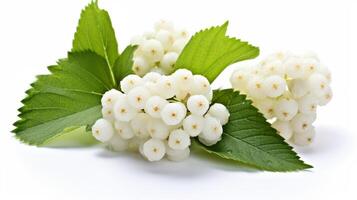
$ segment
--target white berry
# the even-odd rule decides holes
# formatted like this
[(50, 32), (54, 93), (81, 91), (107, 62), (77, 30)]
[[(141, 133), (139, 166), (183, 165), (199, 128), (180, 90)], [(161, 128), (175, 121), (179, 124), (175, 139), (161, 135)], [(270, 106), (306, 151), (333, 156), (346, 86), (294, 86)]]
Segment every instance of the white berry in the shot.
[(224, 105), (219, 103), (214, 103), (210, 108), (208, 112), (208, 114), (215, 118), (219, 120), (222, 125), (224, 125), (228, 123), (229, 118), (230, 114), (228, 110)]
[(130, 105), (137, 109), (144, 109), (145, 106), (147, 101), (151, 96), (151, 94), (148, 90), (148, 89), (143, 86), (139, 86), (135, 88), (134, 88), (128, 93), (127, 98)]
[(162, 120), (158, 119), (151, 119), (149, 123), (147, 125), (147, 130), (152, 138), (160, 139), (162, 140), (166, 139), (169, 135), (169, 128)]
[(279, 120), (275, 121), (272, 125), (272, 127), (276, 129), (278, 132), (278, 134), (282, 136), (285, 140), (289, 140), (292, 136), (293, 135), (293, 131), (291, 127), (289, 122), (288, 121), (284, 121)]
[(181, 129), (176, 129), (171, 132), (169, 136), (168, 143), (169, 147), (176, 150), (182, 150), (186, 148), (191, 144), (190, 137), (186, 132)]
[(130, 139), (134, 137), (134, 133), (129, 123), (128, 122), (124, 122), (116, 121), (114, 124), (115, 129), (117, 134), (118, 134), (124, 139)]
[(144, 108), (146, 113), (150, 115), (152, 117), (156, 118), (160, 118), (161, 116), (161, 112), (163, 109), (168, 103), (168, 101), (159, 96), (151, 96), (146, 102), (145, 108)]
[(108, 121), (104, 119), (98, 119), (92, 127), (92, 133), (94, 137), (98, 140), (102, 142), (106, 142), (108, 141), (113, 137), (114, 133), (114, 129), (112, 124)]
[(127, 76), (120, 81), (121, 90), (125, 93), (128, 94), (129, 91), (134, 88), (138, 86), (143, 85), (144, 81), (139, 76), (131, 74)]
[(149, 161), (157, 161), (161, 160), (164, 156), (166, 152), (165, 145), (163, 141), (156, 139), (152, 138), (154, 139), (150, 139), (143, 144), (142, 149), (143, 154), (144, 154)]
[(206, 116), (205, 119), (205, 124), (202, 133), (199, 135), (202, 135), (202, 137), (208, 140), (218, 140), (221, 136), (223, 132), (223, 129), (221, 124), (218, 119), (215, 118), (210, 116)]
[(168, 125), (176, 125), (180, 123), (183, 120), (186, 115), (186, 108), (183, 103), (178, 102), (176, 103), (170, 103), (164, 106), (163, 110), (161, 112), (161, 117), (164, 122)]
[(281, 98), (281, 99), (277, 101), (274, 107), (274, 112), (276, 116), (279, 120), (286, 121), (288, 121), (292, 119), (296, 114), (298, 110), (298, 104), (295, 100), (288, 98)]
[(190, 114), (192, 115), (187, 116), (183, 121), (183, 127), (184, 131), (188, 133), (191, 137), (194, 137), (201, 133), (203, 129), (204, 125), (204, 119), (202, 116), (194, 115)]
[(209, 107), (209, 102), (205, 96), (201, 95), (194, 95), (190, 97), (189, 97), (187, 101), (187, 107), (189, 111), (193, 114), (197, 115), (202, 116), (206, 113)]

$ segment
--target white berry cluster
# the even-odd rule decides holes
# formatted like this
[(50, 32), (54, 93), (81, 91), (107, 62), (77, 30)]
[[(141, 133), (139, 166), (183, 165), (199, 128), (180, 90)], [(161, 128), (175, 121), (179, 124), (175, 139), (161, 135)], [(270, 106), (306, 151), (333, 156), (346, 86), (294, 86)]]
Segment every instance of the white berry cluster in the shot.
[(109, 145), (109, 147), (116, 151), (122, 151), (127, 149), (138, 150), (146, 158), (150, 161), (157, 161), (162, 159), (166, 155), (169, 160), (178, 161), (183, 160), (189, 156), (190, 152), (191, 137), (197, 137), (204, 145), (212, 145), (216, 143), (220, 140), (223, 131), (222, 126), (228, 122), (229, 117), (229, 113), (226, 107), (222, 104), (216, 103), (211, 106), (212, 92), (209, 81), (203, 75), (193, 75), (191, 71), (184, 69), (179, 69), (169, 76), (160, 74), (156, 72), (149, 72), (142, 78), (137, 75), (127, 75), (120, 83), (122, 92), (113, 89), (105, 93), (102, 98), (102, 114), (103, 118), (96, 121), (92, 128), (93, 135), (96, 139)]
[(288, 52), (279, 52), (269, 56), (257, 65), (237, 69), (232, 75), (230, 80), (233, 88), (246, 94), (253, 101), (253, 105), (257, 107), (278, 131), (281, 136), (297, 145), (307, 145), (311, 143), (315, 134), (315, 130), (312, 124), (316, 119), (316, 109), (318, 105), (322, 106), (327, 104), (332, 99), (332, 91), (330, 87), (331, 77), (330, 70), (320, 63), (316, 55), (312, 53), (307, 53), (299, 55), (294, 55)]
[(141, 36), (137, 36), (132, 39), (131, 44), (138, 45), (138, 47), (134, 54), (132, 70), (139, 76), (143, 76), (147, 73), (151, 71), (158, 72), (162, 74), (171, 74), (174, 70), (174, 66), (179, 55), (188, 41), (189, 37), (189, 33), (185, 30), (175, 30), (173, 25), (169, 22), (161, 20), (155, 24), (155, 31), (146, 33)]

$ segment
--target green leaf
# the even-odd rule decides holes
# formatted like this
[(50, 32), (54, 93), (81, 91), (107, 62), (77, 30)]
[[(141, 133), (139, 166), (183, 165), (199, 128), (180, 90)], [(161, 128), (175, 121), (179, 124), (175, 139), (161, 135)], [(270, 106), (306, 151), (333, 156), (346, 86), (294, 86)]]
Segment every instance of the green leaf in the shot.
[(222, 140), (213, 146), (206, 146), (200, 143), (199, 143), (202, 148), (207, 151), (227, 159), (231, 159), (246, 164), (253, 166), (260, 169), (271, 171), (292, 171), (305, 169), (313, 167), (300, 160), (296, 153), (293, 151), (292, 147), (285, 143), (283, 138), (277, 134), (275, 129), (273, 129), (263, 116), (256, 108), (251, 105), (251, 101), (246, 99), (246, 97), (231, 89), (226, 89), (224, 90), (219, 90), (214, 92), (213, 103), (221, 103), (227, 106), (230, 113), (230, 118), (228, 123), (223, 128), (223, 133)]
[(96, 1), (89, 4), (82, 12), (78, 23), (77, 30), (74, 36), (73, 45), (72, 51), (75, 52), (79, 51), (88, 50), (92, 51), (105, 58), (109, 66), (113, 67), (115, 61), (119, 55), (117, 41), (115, 35), (114, 29), (113, 29), (109, 15), (106, 11), (99, 8), (97, 1)]
[(133, 61), (133, 55), (137, 47), (137, 46), (128, 45), (125, 49), (117, 59), (114, 65), (113, 71), (115, 77), (118, 82), (124, 78), (126, 76), (133, 73), (132, 69)]
[(68, 58), (59, 61), (57, 65), (48, 67), (51, 74), (38, 76), (37, 81), (32, 84), (32, 88), (27, 91), (28, 96), (21, 102), (25, 105), (19, 109), (20, 113), (18, 117), (22, 118), (14, 124), (16, 128), (14, 131), (19, 139), (27, 143), (35, 145), (41, 145), (45, 144), (50, 140), (63, 134), (68, 133), (68, 126), (72, 129), (86, 127), (94, 123), (97, 119), (101, 117), (101, 97), (104, 92), (116, 86), (111, 80), (111, 73), (104, 58), (92, 52), (78, 52), (76, 53), (69, 53)]
[(259, 55), (259, 48), (253, 46), (236, 38), (230, 38), (225, 35), (227, 30), (228, 22), (223, 24), (223, 25), (206, 29), (195, 34), (190, 40), (181, 53), (175, 65), (175, 69), (184, 68), (191, 70), (195, 74), (202, 74), (211, 82), (228, 66), (236, 62), (254, 58)]

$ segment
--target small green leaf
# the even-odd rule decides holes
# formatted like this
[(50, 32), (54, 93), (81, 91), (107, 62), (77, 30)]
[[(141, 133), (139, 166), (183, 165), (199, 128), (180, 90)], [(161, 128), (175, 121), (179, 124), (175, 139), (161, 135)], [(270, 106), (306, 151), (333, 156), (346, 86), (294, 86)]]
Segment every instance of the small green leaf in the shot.
[(228, 22), (223, 24), (223, 25), (206, 29), (195, 34), (190, 40), (183, 50), (178, 59), (175, 66), (176, 69), (181, 68), (185, 68), (191, 70), (195, 74), (202, 74), (211, 82), (228, 66), (236, 62), (254, 58), (259, 55), (259, 48), (253, 46), (236, 38), (230, 38), (225, 35), (227, 30)]
[(124, 78), (126, 76), (133, 73), (132, 69), (133, 61), (133, 55), (137, 47), (137, 46), (128, 45), (125, 49), (117, 59), (114, 65), (114, 67), (113, 69), (115, 77), (117, 81), (118, 82)]
[(89, 4), (82, 12), (78, 23), (77, 30), (74, 36), (73, 45), (72, 51), (75, 52), (79, 51), (88, 50), (92, 51), (105, 58), (109, 66), (113, 67), (115, 61), (119, 55), (117, 41), (115, 35), (114, 29), (113, 29), (109, 15), (106, 11), (99, 8), (97, 1), (96, 1)]
[(200, 143), (200, 146), (205, 150), (224, 158), (238, 161), (242, 163), (257, 167), (257, 168), (270, 171), (292, 171), (310, 168), (313, 167), (304, 163), (287, 143), (285, 143), (283, 138), (277, 134), (275, 129), (273, 129), (263, 116), (256, 108), (251, 105), (251, 101), (246, 99), (245, 95), (240, 95), (237, 91), (235, 92), (231, 89), (226, 89), (224, 90), (219, 90), (214, 92), (213, 103), (221, 103), (227, 106), (230, 113), (230, 118), (228, 123), (224, 127), (222, 138), (223, 139), (213, 146), (206, 146)]
[(38, 76), (37, 81), (32, 84), (32, 88), (27, 91), (28, 96), (21, 102), (25, 105), (19, 109), (20, 113), (18, 117), (22, 118), (14, 124), (16, 128), (14, 131), (19, 139), (29, 144), (40, 145), (44, 144), (48, 141), (63, 134), (68, 131), (67, 127), (77, 128), (93, 124), (97, 119), (101, 117), (101, 97), (103, 93), (116, 86), (111, 80), (111, 73), (104, 58), (92, 52), (69, 53), (68, 58), (59, 61), (57, 65), (48, 67), (51, 74)]

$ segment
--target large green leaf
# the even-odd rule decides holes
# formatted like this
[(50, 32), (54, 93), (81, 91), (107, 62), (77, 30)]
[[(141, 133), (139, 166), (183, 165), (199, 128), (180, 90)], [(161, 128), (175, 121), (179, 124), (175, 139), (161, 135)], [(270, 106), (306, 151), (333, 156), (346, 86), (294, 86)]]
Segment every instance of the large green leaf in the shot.
[(108, 66), (113, 67), (115, 61), (119, 55), (117, 41), (115, 35), (114, 29), (113, 29), (109, 15), (106, 10), (99, 9), (97, 1), (96, 1), (89, 4), (82, 12), (78, 23), (77, 30), (74, 36), (72, 52), (78, 51), (89, 50), (94, 52), (106, 59)]
[(313, 167), (300, 160), (296, 153), (292, 149), (292, 147), (285, 143), (283, 138), (277, 134), (275, 129), (273, 129), (263, 116), (256, 108), (251, 105), (251, 101), (246, 99), (246, 97), (231, 89), (224, 90), (219, 90), (214, 92), (213, 103), (221, 103), (227, 106), (230, 113), (229, 123), (224, 126), (222, 140), (216, 144), (208, 147), (200, 143), (200, 146), (207, 151), (227, 159), (231, 159), (262, 169), (272, 171), (290, 171), (306, 169)]
[(206, 29), (195, 34), (190, 40), (181, 53), (175, 65), (175, 69), (182, 68), (186, 68), (190, 70), (195, 74), (202, 74), (211, 82), (229, 65), (239, 61), (254, 58), (259, 55), (259, 48), (253, 46), (236, 38), (230, 38), (225, 35), (227, 30), (228, 22), (223, 24), (223, 25)]
[(97, 119), (101, 117), (101, 107), (100, 100), (103, 93), (116, 86), (111, 79), (111, 73), (104, 58), (92, 52), (69, 53), (68, 58), (59, 61), (57, 65), (48, 67), (51, 74), (38, 76), (37, 81), (32, 84), (32, 88), (27, 91), (28, 96), (21, 102), (25, 105), (19, 109), (20, 113), (18, 117), (22, 118), (14, 124), (16, 128), (14, 131), (19, 139), (27, 143), (37, 145), (43, 145), (57, 137), (67, 133), (71, 130), (78, 129), (93, 124)]
[(117, 59), (114, 65), (113, 71), (115, 77), (118, 82), (124, 78), (126, 76), (133, 73), (132, 69), (133, 61), (133, 55), (137, 47), (137, 46), (128, 45), (125, 49)]

